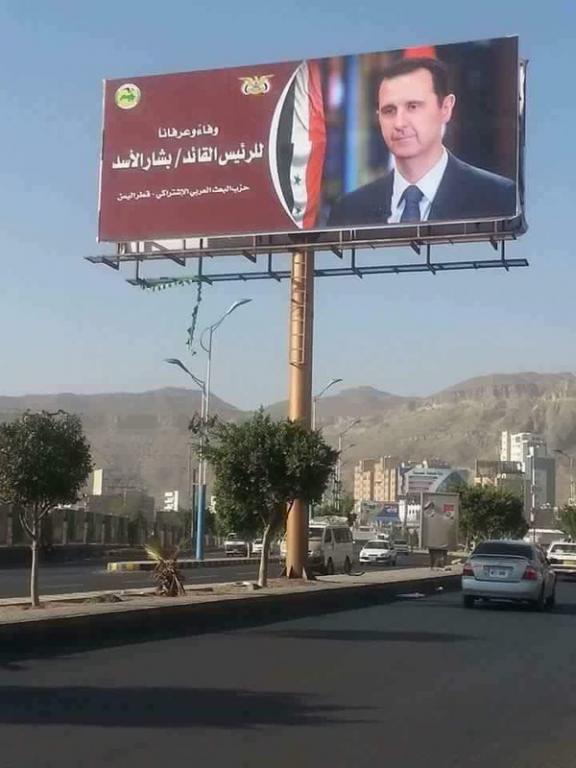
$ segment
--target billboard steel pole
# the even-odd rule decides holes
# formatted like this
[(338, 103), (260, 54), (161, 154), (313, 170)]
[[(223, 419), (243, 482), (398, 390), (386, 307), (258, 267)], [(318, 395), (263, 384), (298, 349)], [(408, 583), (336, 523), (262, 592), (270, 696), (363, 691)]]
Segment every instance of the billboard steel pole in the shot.
[[(290, 372), (289, 391), (289, 418), (294, 421), (298, 420), (309, 428), (311, 424), (312, 394), (313, 317), (314, 289), (314, 251), (293, 251), (290, 291), (289, 368)], [(304, 500), (296, 498), (288, 514), (286, 538), (287, 545), (286, 562), (286, 574), (288, 578), (301, 578), (306, 576), (306, 564), (308, 549), (308, 505)]]

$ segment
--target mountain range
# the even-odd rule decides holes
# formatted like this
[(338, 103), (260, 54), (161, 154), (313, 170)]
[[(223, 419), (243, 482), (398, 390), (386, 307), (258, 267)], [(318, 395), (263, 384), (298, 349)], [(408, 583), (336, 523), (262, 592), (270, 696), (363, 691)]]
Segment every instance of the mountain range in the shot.
[[(576, 376), (571, 373), (528, 373), (496, 374), (469, 379), (426, 397), (400, 396), (366, 386), (343, 390), (333, 395), (328, 393), (317, 402), (317, 427), (321, 428), (328, 442), (336, 446), (339, 435), (357, 419), (361, 420), (343, 435), (343, 479), (350, 484), (354, 462), (361, 458), (393, 455), (405, 460), (444, 459), (456, 466), (473, 467), (477, 458), (498, 459), (501, 430), (537, 432), (545, 438), (550, 449), (558, 448), (570, 453), (576, 451)], [(26, 409), (64, 410), (79, 414), (92, 447), (94, 463), (120, 478), (120, 486), (147, 490), (160, 506), (164, 491), (178, 489), (185, 498), (188, 486), (188, 425), (191, 415), (200, 409), (200, 396), (198, 392), (176, 387), (140, 393), (29, 395), (17, 397), (0, 396), (0, 421), (10, 420)], [(225, 419), (240, 420), (250, 414), (212, 395), (210, 410)], [(567, 468), (560, 456), (558, 467), (558, 493), (561, 501), (567, 493)], [(287, 401), (269, 405), (265, 410), (279, 419), (287, 414)]]

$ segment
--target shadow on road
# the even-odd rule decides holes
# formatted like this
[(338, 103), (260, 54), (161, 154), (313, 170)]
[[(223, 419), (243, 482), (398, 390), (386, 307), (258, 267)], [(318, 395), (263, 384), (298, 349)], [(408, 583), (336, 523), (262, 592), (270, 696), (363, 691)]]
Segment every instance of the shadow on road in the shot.
[(351, 630), (330, 630), (312, 629), (310, 630), (281, 630), (266, 632), (265, 634), (271, 637), (279, 637), (295, 639), (306, 639), (328, 641), (357, 642), (391, 642), (436, 643), (453, 643), (476, 639), (465, 635), (453, 633), (418, 631), (390, 631), (368, 630), (359, 631)]
[(0, 689), (0, 724), (82, 725), (106, 727), (210, 727), (232, 729), (242, 729), (268, 725), (315, 726), (340, 722), (359, 723), (368, 721), (335, 718), (339, 714), (352, 711), (356, 708), (314, 704), (298, 695), (284, 692), (262, 692), (230, 689), (140, 688), (48, 687), (7, 686)]

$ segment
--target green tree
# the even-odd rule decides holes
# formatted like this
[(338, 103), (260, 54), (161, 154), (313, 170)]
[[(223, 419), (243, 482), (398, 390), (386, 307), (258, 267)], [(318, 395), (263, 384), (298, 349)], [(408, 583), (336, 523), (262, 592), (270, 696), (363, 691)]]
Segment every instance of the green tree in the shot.
[(528, 531), (528, 526), (523, 516), (523, 505), (521, 500), (510, 492), (487, 486), (474, 486), (460, 489), (460, 528), (466, 539), (467, 546), (473, 540), (481, 540), (489, 538), (522, 537)]
[(27, 411), (14, 422), (0, 424), (0, 498), (18, 510), (21, 523), (30, 538), (32, 554), (31, 577), (31, 605), (39, 606), (38, 585), (38, 547), (42, 522), (56, 506), (75, 502), (92, 468), (90, 448), (83, 433), (80, 418), (60, 410), (56, 413)]
[(576, 541), (576, 505), (566, 504), (559, 510), (559, 524), (561, 529), (572, 541)]
[(325, 502), (314, 508), (314, 517), (346, 517), (349, 525), (352, 525), (356, 517), (354, 510), (355, 501), (351, 494), (345, 493), (340, 500), (340, 508), (337, 502)]
[(240, 424), (218, 422), (212, 426), (201, 451), (213, 468), (215, 478), (214, 489), (217, 516), (221, 527), (244, 535), (253, 536), (262, 532), (263, 542), (258, 581), (260, 586), (266, 586), (270, 545), (274, 537), (284, 527), (288, 511), (296, 498), (311, 503), (319, 501), (325, 489), (338, 454), (324, 442), (319, 432), (309, 430), (299, 423), (288, 420), (274, 421), (261, 410), (250, 419)]

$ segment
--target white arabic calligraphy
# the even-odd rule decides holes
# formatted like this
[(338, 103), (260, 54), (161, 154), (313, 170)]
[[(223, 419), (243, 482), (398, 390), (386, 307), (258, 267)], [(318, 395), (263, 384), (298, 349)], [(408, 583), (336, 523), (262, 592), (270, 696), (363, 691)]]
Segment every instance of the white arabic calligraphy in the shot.
[(192, 138), (209, 135), (214, 136), (218, 136), (220, 130), (218, 126), (213, 126), (210, 124), (200, 124), (194, 128), (188, 128), (181, 130), (172, 127), (170, 128), (166, 128), (162, 127), (158, 129), (158, 138), (171, 138), (175, 139)]
[(163, 189), (158, 192), (152, 192), (148, 190), (126, 193), (120, 193), (116, 199), (119, 202), (137, 201), (138, 200), (154, 198), (158, 200), (175, 197), (187, 197), (194, 198), (209, 194), (238, 194), (250, 190), (249, 186), (241, 184), (236, 186), (207, 186), (202, 188), (192, 189), (187, 187), (179, 188)]
[(163, 148), (148, 154), (130, 149), (127, 157), (117, 156), (112, 163), (112, 169), (117, 170), (135, 169), (147, 171), (153, 168), (162, 168), (169, 170), (184, 165), (200, 163), (218, 163), (221, 167), (231, 163), (237, 164), (244, 163), (248, 164), (255, 160), (264, 158), (264, 143), (256, 142), (249, 149), (243, 141), (237, 148), (224, 151), (220, 151), (218, 147), (212, 146), (192, 147), (183, 153), (181, 147), (174, 156)]

